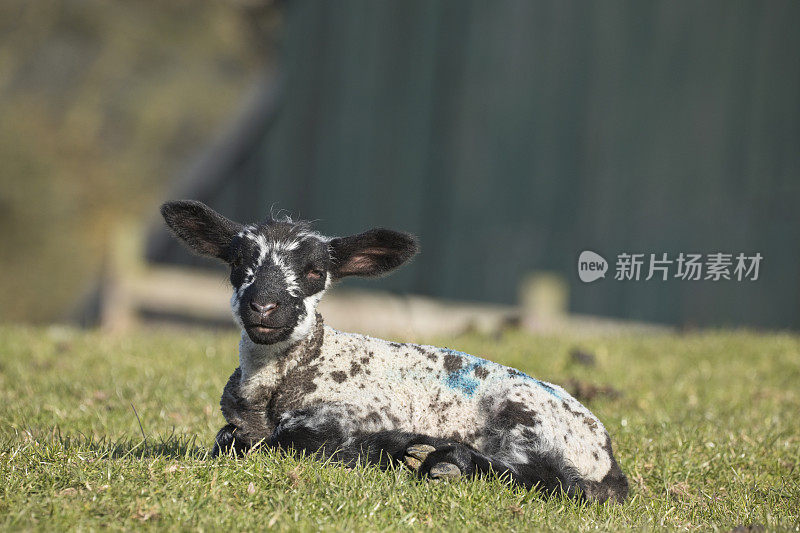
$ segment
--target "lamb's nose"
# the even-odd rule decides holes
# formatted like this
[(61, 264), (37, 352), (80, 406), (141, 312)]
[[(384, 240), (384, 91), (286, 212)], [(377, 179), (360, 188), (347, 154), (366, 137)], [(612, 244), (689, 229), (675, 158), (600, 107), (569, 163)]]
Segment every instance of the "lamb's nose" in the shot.
[(263, 305), (258, 303), (254, 301), (251, 301), (250, 306), (251, 309), (256, 312), (263, 316), (266, 316), (273, 312), (278, 306), (278, 302), (271, 302)]

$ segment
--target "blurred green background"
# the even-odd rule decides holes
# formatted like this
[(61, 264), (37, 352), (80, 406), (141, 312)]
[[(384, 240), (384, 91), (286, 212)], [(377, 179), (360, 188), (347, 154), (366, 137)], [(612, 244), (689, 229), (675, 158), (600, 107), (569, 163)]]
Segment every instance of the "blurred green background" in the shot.
[[(66, 316), (95, 285), (113, 228), (128, 220), (151, 222), (146, 254), (151, 264), (219, 268), (189, 255), (167, 236), (154, 216), (160, 200), (177, 196), (201, 199), (230, 217), (255, 221), (274, 207), (316, 221), (324, 233), (345, 235), (379, 224), (418, 233), (424, 252), (412, 265), (379, 284), (396, 292), (506, 304), (517, 303), (520, 285), (531, 273), (552, 272), (567, 286), (569, 312), (677, 325), (800, 328), (800, 100), (800, 4), (796, 2), (562, 2), (421, 0), (332, 2), (293, 0), (285, 2), (56, 2), (3, 4), (0, 103), (2, 107), (2, 250), (4, 319), (45, 321)], [(603, 254), (613, 265), (617, 253), (761, 253), (764, 257), (758, 282), (616, 281), (580, 282), (576, 274), (577, 255), (586, 248)]]
[(187, 161), (203, 150), (233, 112), (259, 72), (271, 61), (271, 44), (263, 35), (270, 35), (278, 21), (268, 5), (192, 0), (106, 2), (99, 0), (13, 0), (0, 2), (0, 272), (0, 320), (41, 322), (69, 316), (95, 284), (115, 224), (149, 215), (162, 197), (169, 181), (185, 168)]

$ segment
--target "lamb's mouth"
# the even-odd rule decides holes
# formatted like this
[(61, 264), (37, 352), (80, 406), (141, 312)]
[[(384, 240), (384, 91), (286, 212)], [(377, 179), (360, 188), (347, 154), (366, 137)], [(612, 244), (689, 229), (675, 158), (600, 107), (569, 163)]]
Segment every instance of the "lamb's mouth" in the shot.
[(272, 344), (286, 339), (291, 332), (291, 328), (284, 326), (268, 326), (261, 324), (253, 324), (245, 327), (246, 332), (252, 341), (257, 344)]
[(284, 326), (267, 326), (258, 324), (256, 325), (251, 325), (248, 329), (255, 332), (264, 334), (273, 333), (282, 331), (287, 328)]

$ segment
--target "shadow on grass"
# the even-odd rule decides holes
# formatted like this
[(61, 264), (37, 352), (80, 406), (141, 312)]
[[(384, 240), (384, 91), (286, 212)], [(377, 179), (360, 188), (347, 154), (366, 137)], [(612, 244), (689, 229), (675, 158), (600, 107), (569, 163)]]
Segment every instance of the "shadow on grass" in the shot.
[(143, 438), (123, 437), (116, 439), (104, 436), (99, 437), (82, 434), (63, 434), (57, 427), (45, 433), (29, 429), (3, 442), (0, 448), (4, 450), (22, 449), (33, 446), (41, 453), (53, 453), (90, 452), (96, 459), (117, 460), (130, 458), (134, 459), (153, 458), (205, 460), (210, 457), (210, 448), (198, 445), (197, 435), (175, 435), (148, 437)]

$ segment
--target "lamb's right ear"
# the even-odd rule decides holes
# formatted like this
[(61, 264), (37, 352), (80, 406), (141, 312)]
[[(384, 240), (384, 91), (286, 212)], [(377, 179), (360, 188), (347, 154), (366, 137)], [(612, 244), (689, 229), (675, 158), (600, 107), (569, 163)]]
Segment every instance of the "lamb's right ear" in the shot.
[(178, 238), (199, 254), (218, 258), (227, 261), (227, 253), (232, 239), (242, 230), (243, 226), (226, 218), (201, 202), (189, 200), (181, 200), (164, 203), (161, 207), (161, 213), (167, 224)]

